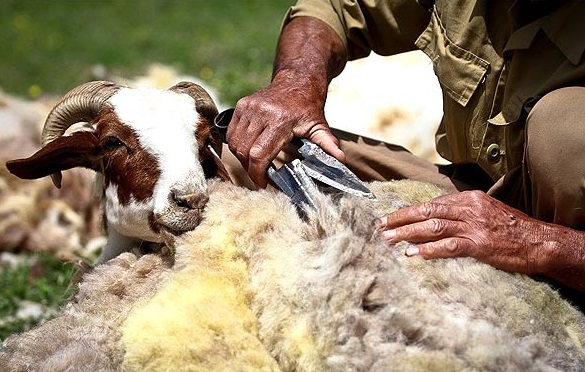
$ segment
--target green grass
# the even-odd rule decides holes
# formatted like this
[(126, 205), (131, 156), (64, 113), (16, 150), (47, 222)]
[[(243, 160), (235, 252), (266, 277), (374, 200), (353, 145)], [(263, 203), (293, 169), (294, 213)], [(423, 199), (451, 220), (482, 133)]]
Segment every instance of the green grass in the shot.
[(99, 64), (126, 77), (131, 77), (144, 73), (147, 66), (155, 62), (171, 66), (185, 74), (199, 76), (216, 90), (225, 104), (233, 104), (241, 97), (265, 85), (269, 82), (277, 37), (284, 13), (295, 0), (50, 0), (0, 0), (0, 87), (7, 92), (21, 95), (36, 96), (42, 93), (62, 94), (78, 84), (92, 79), (91, 68)]
[(47, 253), (37, 255), (31, 255), (27, 261), (13, 268), (6, 266), (0, 266), (0, 340), (3, 340), (13, 332), (20, 332), (33, 326), (39, 319), (22, 318), (14, 317), (22, 300), (40, 304), (46, 310), (43, 319), (62, 305), (72, 293), (73, 288), (69, 284), (76, 270), (72, 264), (62, 262)]
[[(269, 83), (275, 46), (283, 16), (293, 0), (37, 0), (0, 0), (0, 88), (8, 93), (33, 98), (43, 94), (61, 95), (77, 85), (93, 79), (92, 67), (101, 65), (118, 75), (130, 78), (144, 74), (151, 63), (160, 63), (173, 67), (180, 73), (200, 77), (217, 92), (223, 104), (234, 105), (237, 100)], [(34, 266), (23, 264), (14, 269), (0, 267), (0, 341), (13, 332), (19, 332), (33, 325), (31, 320), (11, 321), (21, 300), (37, 302), (48, 308), (58, 308), (70, 294), (68, 284), (74, 268), (43, 254)], [(36, 270), (41, 267), (41, 276)]]

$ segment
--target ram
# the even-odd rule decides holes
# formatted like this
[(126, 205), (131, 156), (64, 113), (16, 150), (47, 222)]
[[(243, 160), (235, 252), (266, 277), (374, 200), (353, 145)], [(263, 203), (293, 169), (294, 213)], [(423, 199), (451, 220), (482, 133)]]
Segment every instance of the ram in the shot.
[[(11, 161), (6, 164), (9, 171), (21, 178), (33, 179), (51, 175), (56, 186), (60, 187), (62, 170), (77, 167), (90, 168), (98, 173), (98, 187), (102, 196), (102, 207), (108, 242), (97, 262), (103, 262), (132, 247), (149, 245), (156, 247), (182, 233), (193, 229), (201, 221), (201, 211), (208, 199), (205, 179), (216, 177), (229, 181), (229, 176), (219, 157), (221, 153), (221, 141), (213, 134), (211, 124), (217, 112), (216, 106), (207, 92), (199, 85), (189, 82), (182, 82), (166, 90), (142, 88), (133, 89), (105, 81), (95, 81), (78, 86), (65, 95), (49, 113), (42, 132), (42, 148), (29, 158)], [(67, 132), (69, 128), (78, 123), (87, 123), (73, 131)]]

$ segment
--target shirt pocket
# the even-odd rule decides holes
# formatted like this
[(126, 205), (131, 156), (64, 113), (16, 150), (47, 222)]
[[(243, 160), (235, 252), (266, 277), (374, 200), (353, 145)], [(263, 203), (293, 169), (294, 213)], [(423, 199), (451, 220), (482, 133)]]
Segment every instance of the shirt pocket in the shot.
[(448, 37), (436, 10), (433, 10), (430, 23), (424, 31), (415, 42), (416, 46), (421, 50), (432, 60), (434, 71), (444, 91), (451, 98), (462, 106), (465, 107), (484, 78), (489, 68), (489, 62), (479, 57), (473, 53), (457, 45)]
[(502, 112), (487, 120), (487, 125), (479, 154), (478, 163), (486, 169), (490, 169), (492, 177), (498, 178), (517, 166), (521, 164), (523, 158), (525, 138), (524, 122), (521, 118), (521, 113), (524, 101), (518, 96), (514, 96), (509, 99)]

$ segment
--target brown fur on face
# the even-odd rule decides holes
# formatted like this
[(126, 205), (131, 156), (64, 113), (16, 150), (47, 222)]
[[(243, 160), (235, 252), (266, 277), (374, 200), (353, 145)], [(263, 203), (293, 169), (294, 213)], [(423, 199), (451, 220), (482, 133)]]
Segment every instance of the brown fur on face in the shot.
[[(161, 173), (157, 160), (153, 155), (143, 150), (138, 140), (137, 133), (127, 126), (122, 124), (113, 109), (107, 108), (103, 110), (97, 125), (97, 133), (102, 160), (100, 171), (104, 174), (104, 183), (106, 187), (113, 183), (117, 186), (118, 199), (122, 205), (128, 205), (131, 197), (140, 202), (152, 197), (154, 187)], [(114, 138), (122, 143), (118, 146), (111, 146)]]

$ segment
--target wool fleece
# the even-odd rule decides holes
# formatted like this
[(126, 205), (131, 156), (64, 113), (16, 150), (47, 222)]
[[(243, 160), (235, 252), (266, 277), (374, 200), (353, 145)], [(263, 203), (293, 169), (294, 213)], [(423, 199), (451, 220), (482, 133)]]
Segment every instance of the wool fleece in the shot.
[(185, 236), (176, 247), (174, 269), (157, 293), (133, 309), (121, 327), (119, 349), (124, 350), (123, 369), (133, 371), (174, 369), (181, 370), (393, 371), (512, 370), (533, 371), (580, 371), (585, 363), (585, 318), (548, 286), (523, 275), (510, 274), (470, 259), (426, 261), (418, 257), (406, 258), (403, 253), (407, 243), (389, 247), (375, 231), (374, 219), (392, 210), (440, 195), (441, 190), (412, 180), (370, 184), (379, 201), (373, 202), (347, 196), (333, 198), (322, 196), (318, 213), (309, 212), (307, 221), (300, 219), (294, 208), (284, 196), (266, 191), (253, 192), (224, 183), (214, 183), (204, 220), (199, 227)]
[(550, 287), (529, 277), (500, 271), (471, 259), (426, 260), (402, 254), (408, 244), (389, 245), (379, 236), (373, 221), (391, 210), (436, 197), (442, 192), (429, 184), (407, 181), (370, 184), (379, 202), (346, 196), (320, 196), (318, 212), (309, 212), (303, 220), (284, 195), (266, 191), (251, 191), (223, 182), (210, 181), (211, 194), (202, 224), (176, 242), (174, 255), (125, 253), (85, 273), (73, 298), (56, 317), (27, 332), (10, 336), (0, 348), (0, 371), (348, 371), (582, 371), (585, 364), (585, 317)]
[(36, 371), (117, 371), (124, 359), (124, 351), (118, 347), (118, 341), (121, 336), (120, 327), (134, 306), (140, 306), (141, 301), (145, 301), (155, 294), (172, 267), (172, 260), (170, 256), (145, 255), (139, 258), (134, 253), (125, 253), (85, 273), (74, 296), (55, 318), (47, 321), (27, 332), (10, 336), (5, 340), (0, 349), (0, 371), (6, 372), (19, 371), (23, 372)]

